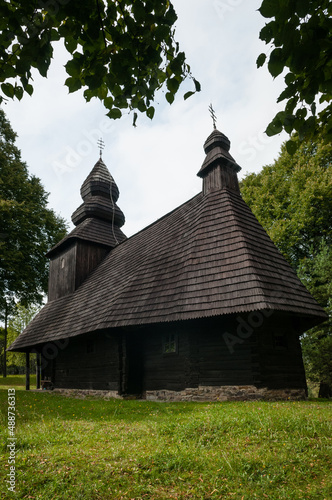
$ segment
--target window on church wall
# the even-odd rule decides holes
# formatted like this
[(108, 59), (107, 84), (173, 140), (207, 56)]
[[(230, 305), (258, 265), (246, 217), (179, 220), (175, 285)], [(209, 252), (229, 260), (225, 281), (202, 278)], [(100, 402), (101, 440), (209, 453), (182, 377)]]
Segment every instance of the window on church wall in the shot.
[(165, 334), (163, 337), (163, 354), (177, 354), (178, 352), (178, 335), (174, 333), (169, 333), (171, 334)]

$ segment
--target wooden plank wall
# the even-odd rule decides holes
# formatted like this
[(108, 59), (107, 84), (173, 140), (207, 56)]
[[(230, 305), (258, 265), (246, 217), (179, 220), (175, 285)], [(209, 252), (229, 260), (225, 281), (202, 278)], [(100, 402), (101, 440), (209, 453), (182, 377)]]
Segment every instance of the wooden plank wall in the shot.
[(271, 322), (268, 334), (263, 331), (259, 332), (260, 341), (259, 342), (259, 356), (262, 376), (261, 385), (271, 388), (302, 388), (306, 389), (306, 382), (300, 342), (298, 334), (292, 327), (291, 319), (283, 319), (275, 315), (273, 323)]
[(76, 266), (75, 285), (75, 289), (77, 289), (89, 274), (96, 268), (98, 264), (102, 261), (109, 251), (110, 250), (104, 247), (86, 241), (80, 240), (77, 243), (77, 259)]
[(69, 294), (75, 290), (76, 259), (76, 243), (72, 244), (50, 261), (49, 281), (48, 296), (48, 300), (50, 301)]
[(199, 358), (199, 364), (200, 376), (199, 374), (200, 385), (212, 386), (235, 385), (250, 385), (255, 383), (254, 375), (258, 372), (258, 367), (253, 357), (252, 353), (255, 337), (253, 336), (246, 340), (233, 345), (233, 349), (231, 351), (225, 341), (224, 334), (236, 335), (236, 329), (225, 320), (225, 324), (217, 324), (214, 322), (203, 329), (200, 337)]
[[(185, 373), (187, 369), (188, 359), (189, 354), (188, 337), (185, 331), (180, 327), (173, 323), (169, 325), (157, 325), (146, 329), (145, 338), (145, 348), (143, 360), (144, 366), (144, 377), (143, 390), (156, 390), (161, 389), (177, 391), (184, 389), (186, 385)], [(163, 336), (169, 332), (178, 334), (178, 353), (163, 354)]]
[[(227, 331), (233, 332), (234, 328), (227, 318), (220, 318), (219, 320), (211, 319), (192, 321), (153, 327), (149, 327), (145, 340), (144, 371), (144, 390), (154, 390), (163, 389), (179, 391), (188, 388), (193, 388), (199, 385), (211, 386), (230, 385), (246, 385), (259, 382), (260, 376), (256, 346), (257, 338), (255, 334), (247, 341), (237, 345), (233, 353), (230, 352), (222, 335)], [(162, 338), (167, 331), (178, 334), (178, 354), (162, 354)]]
[[(117, 336), (112, 336), (104, 332), (97, 332), (72, 338), (64, 349), (59, 351), (55, 359), (49, 362), (44, 370), (44, 376), (50, 376), (56, 388), (70, 388), (85, 389), (108, 390), (119, 390), (120, 379), (119, 368), (119, 349)], [(93, 351), (87, 352), (93, 348)]]
[(75, 291), (104, 258), (110, 250), (105, 247), (81, 240), (77, 240), (65, 249), (50, 261), (49, 284), (48, 297), (49, 301), (53, 300), (71, 293)]

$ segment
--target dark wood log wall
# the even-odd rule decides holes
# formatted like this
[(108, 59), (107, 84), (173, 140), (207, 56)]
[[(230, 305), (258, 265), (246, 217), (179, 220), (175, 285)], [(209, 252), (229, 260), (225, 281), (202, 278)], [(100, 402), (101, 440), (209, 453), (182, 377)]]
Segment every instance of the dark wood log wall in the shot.
[(110, 335), (106, 332), (97, 332), (72, 338), (64, 349), (59, 349), (56, 357), (52, 360), (44, 360), (45, 367), (43, 371), (43, 376), (50, 377), (56, 388), (92, 389), (101, 390), (113, 390), (118, 391), (120, 382), (119, 365), (119, 343), (116, 335)]
[(271, 388), (302, 388), (306, 389), (306, 382), (300, 342), (298, 333), (292, 326), (292, 319), (276, 314), (270, 324), (268, 329), (261, 329), (259, 332), (259, 357), (261, 369), (261, 385)]
[(75, 290), (75, 280), (76, 258), (76, 243), (73, 244), (60, 253), (50, 261), (49, 281), (48, 300), (50, 301), (69, 294)]
[[(70, 339), (67, 347), (59, 352), (55, 360), (48, 363), (44, 375), (51, 377), (56, 387), (69, 388), (115, 390), (122, 394), (140, 394), (147, 390), (168, 390), (175, 391), (202, 386), (235, 386), (252, 385), (274, 389), (289, 388), (306, 388), (300, 343), (296, 332), (288, 320), (275, 313), (258, 328), (253, 328), (249, 336), (233, 345), (233, 349), (229, 349), (224, 337), (226, 332), (238, 338), (239, 316), (228, 316), (211, 319), (203, 319), (152, 326), (129, 330), (117, 330), (87, 334)], [(163, 353), (164, 336), (171, 333), (177, 336), (177, 353)], [(242, 321), (247, 321), (245, 314)]]
[[(258, 358), (255, 351), (256, 339), (254, 334), (250, 340), (238, 345), (234, 352), (230, 353), (222, 335), (227, 331), (233, 332), (232, 322), (227, 318), (220, 318), (219, 320), (211, 319), (192, 321), (160, 326), (150, 327), (146, 333), (144, 363), (144, 390), (151, 390), (165, 389), (178, 391), (187, 388), (193, 388), (199, 385), (211, 386), (230, 385), (243, 385), (252, 384), (259, 380), (259, 371)], [(178, 353), (164, 354), (162, 350), (163, 336), (168, 332), (173, 332), (177, 334), (178, 342)]]
[[(173, 324), (151, 327), (146, 330), (144, 353), (144, 390), (153, 390), (164, 389), (176, 391), (199, 386), (248, 385), (273, 388), (305, 388), (306, 384), (300, 343), (297, 332), (293, 328), (290, 320), (274, 312), (271, 317), (265, 318), (261, 326), (250, 330), (251, 334), (244, 338), (238, 337), (239, 316), (227, 316), (219, 318), (184, 322)], [(168, 332), (175, 332), (178, 337), (178, 352), (174, 354), (162, 354), (162, 338)], [(224, 338), (226, 332), (238, 338), (240, 342), (234, 343), (232, 353)], [(247, 315), (243, 315), (242, 320), (247, 321)]]
[(77, 241), (77, 259), (76, 268), (75, 285), (75, 289), (79, 287), (86, 278), (98, 265), (105, 257), (109, 251), (109, 248), (101, 246), (81, 240)]
[(77, 240), (54, 257), (50, 262), (48, 300), (50, 301), (69, 294), (75, 291), (104, 258), (107, 254), (109, 249), (105, 247), (81, 240)]

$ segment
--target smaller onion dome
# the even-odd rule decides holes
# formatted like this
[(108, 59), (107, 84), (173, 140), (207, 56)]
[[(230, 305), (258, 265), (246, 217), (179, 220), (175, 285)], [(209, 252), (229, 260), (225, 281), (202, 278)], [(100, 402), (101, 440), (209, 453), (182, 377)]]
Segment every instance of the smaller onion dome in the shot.
[(83, 202), (72, 215), (72, 221), (76, 226), (88, 218), (95, 218), (111, 222), (118, 227), (122, 227), (125, 221), (124, 215), (120, 208), (116, 205), (119, 195), (119, 190), (114, 180), (103, 161), (99, 159), (86, 179), (83, 183), (80, 190)]
[(237, 174), (241, 169), (229, 152), (230, 146), (230, 141), (225, 135), (216, 129), (215, 128), (204, 143), (204, 149), (206, 156), (204, 161), (197, 175), (203, 179), (203, 193), (206, 194), (211, 191), (214, 191), (219, 189), (228, 188), (239, 192), (239, 188)]

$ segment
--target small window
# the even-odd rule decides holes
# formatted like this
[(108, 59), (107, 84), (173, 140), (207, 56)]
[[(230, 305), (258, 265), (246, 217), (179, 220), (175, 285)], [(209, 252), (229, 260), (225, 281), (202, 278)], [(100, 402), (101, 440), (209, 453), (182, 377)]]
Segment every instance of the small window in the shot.
[(86, 352), (87, 354), (94, 353), (95, 351), (95, 344), (94, 340), (87, 340), (86, 345)]
[(177, 334), (171, 333), (172, 334), (168, 334), (164, 335), (163, 340), (163, 353), (166, 354), (177, 353), (178, 351), (178, 338)]

